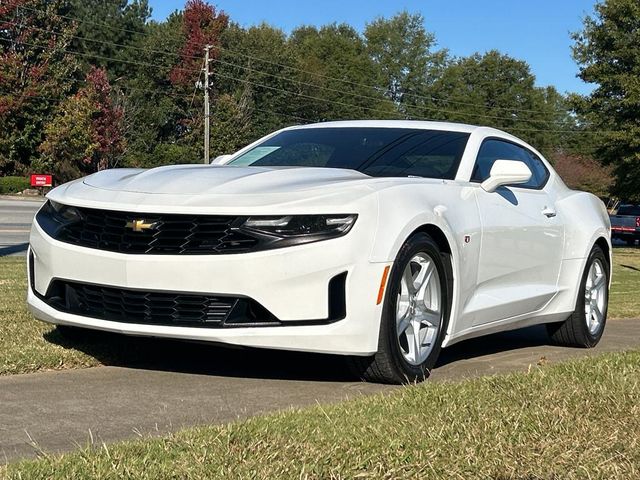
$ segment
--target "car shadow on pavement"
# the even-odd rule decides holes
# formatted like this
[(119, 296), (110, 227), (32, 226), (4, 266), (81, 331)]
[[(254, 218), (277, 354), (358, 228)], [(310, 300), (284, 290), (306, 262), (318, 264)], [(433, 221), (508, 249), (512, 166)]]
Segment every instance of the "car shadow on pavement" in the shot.
[[(475, 358), (490, 357), (502, 353), (532, 347), (551, 345), (551, 342), (544, 325), (534, 326), (480, 337), (460, 342), (442, 350), (440, 357), (437, 363), (436, 368), (460, 361)], [(496, 361), (500, 361), (497, 355)]]
[(80, 342), (66, 339), (55, 329), (43, 335), (46, 340), (66, 348), (78, 349), (95, 358), (105, 365), (216, 376), (254, 378), (300, 380), (335, 381), (349, 381), (354, 379), (345, 367), (345, 363), (340, 356), (245, 348), (239, 348), (221, 345), (156, 338), (132, 337), (108, 332), (90, 332), (89, 340)]
[[(343, 356), (245, 348), (234, 348), (219, 345), (187, 342), (155, 338), (132, 337), (106, 332), (89, 332), (88, 341), (76, 342), (65, 338), (54, 328), (43, 336), (46, 340), (66, 348), (77, 349), (99, 360), (102, 364), (122, 367), (230, 377), (322, 381), (358, 381), (350, 371)], [(485, 357), (518, 349), (549, 344), (549, 339), (543, 326), (536, 326), (464, 341), (443, 350), (438, 361), (436, 368), (463, 360)]]
[(19, 253), (26, 252), (30, 243), (22, 243), (13, 245), (0, 247), (0, 257), (14, 254)]

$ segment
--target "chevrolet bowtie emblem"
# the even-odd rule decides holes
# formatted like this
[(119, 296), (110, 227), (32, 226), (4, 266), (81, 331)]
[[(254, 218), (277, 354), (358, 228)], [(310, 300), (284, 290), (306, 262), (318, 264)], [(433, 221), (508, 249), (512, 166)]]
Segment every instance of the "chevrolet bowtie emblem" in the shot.
[(126, 223), (126, 228), (129, 228), (136, 232), (141, 232), (145, 230), (153, 229), (156, 226), (157, 222), (151, 222), (147, 223), (144, 219), (136, 219)]

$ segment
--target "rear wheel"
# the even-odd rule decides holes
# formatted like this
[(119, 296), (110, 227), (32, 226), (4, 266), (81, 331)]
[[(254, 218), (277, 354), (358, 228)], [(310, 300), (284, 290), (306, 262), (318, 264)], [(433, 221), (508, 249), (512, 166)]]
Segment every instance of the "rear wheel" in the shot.
[(600, 340), (605, 328), (608, 304), (609, 270), (609, 263), (601, 248), (595, 245), (589, 255), (581, 281), (575, 309), (571, 316), (563, 322), (546, 325), (548, 332), (554, 343), (567, 346), (590, 348), (595, 346)]
[(447, 276), (447, 268), (448, 257), (444, 256), (435, 242), (427, 234), (421, 233), (411, 237), (401, 249), (392, 268), (385, 298), (380, 328), (378, 350), (376, 354), (370, 357), (352, 357), (349, 362), (363, 380), (385, 383), (404, 383), (421, 381), (428, 377), (439, 355), (449, 313), (449, 298)]

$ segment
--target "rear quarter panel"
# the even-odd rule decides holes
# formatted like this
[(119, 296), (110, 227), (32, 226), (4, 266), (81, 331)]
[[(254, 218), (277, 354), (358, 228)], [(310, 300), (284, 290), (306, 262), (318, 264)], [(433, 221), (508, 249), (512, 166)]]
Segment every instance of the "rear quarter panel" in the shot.
[(557, 200), (556, 207), (565, 222), (565, 236), (564, 259), (585, 259), (598, 238), (605, 238), (610, 246), (610, 219), (605, 206), (599, 198), (592, 194), (585, 192), (569, 190), (565, 195)]
[(565, 188), (556, 200), (556, 208), (565, 223), (565, 242), (561, 269), (558, 281), (558, 294), (544, 311), (549, 315), (559, 315), (564, 313), (568, 316), (575, 308), (580, 283), (586, 264), (588, 256), (595, 243), (600, 239), (604, 239), (608, 248), (609, 261), (611, 265), (611, 245), (609, 216), (605, 206), (599, 198), (587, 192), (569, 190)]

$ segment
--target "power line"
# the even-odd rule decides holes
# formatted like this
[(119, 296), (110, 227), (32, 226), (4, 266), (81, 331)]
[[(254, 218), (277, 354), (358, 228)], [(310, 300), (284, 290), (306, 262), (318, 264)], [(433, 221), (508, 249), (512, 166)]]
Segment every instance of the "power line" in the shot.
[[(336, 89), (295, 79), (253, 69), (247, 66), (237, 64), (225, 61), (220, 59), (212, 58), (211, 61), (232, 67), (239, 68), (248, 71), (257, 73), (281, 80), (315, 88), (330, 91), (336, 93), (346, 94), (369, 100), (380, 101), (386, 100), (382, 97), (377, 97), (350, 92)], [(155, 50), (148, 50), (133, 46), (129, 46), (106, 41), (97, 40), (79, 36), (72, 35), (68, 35), (69, 38), (74, 38), (82, 40), (86, 40), (94, 43), (134, 49), (148, 52), (175, 56), (180, 57), (180, 54), (172, 52), (163, 52)], [(55, 35), (62, 35), (64, 33), (36, 27), (32, 27), (36, 30)], [(83, 53), (67, 50), (69, 53), (83, 55)], [(16, 22), (4, 22), (15, 25), (19, 24)], [(200, 59), (203, 57), (187, 56), (190, 58), (196, 58)], [(210, 48), (216, 48), (213, 44)], [(17, 42), (21, 44), (26, 42)], [(194, 71), (196, 69), (188, 69)], [(112, 59), (118, 61), (117, 59)]]
[[(375, 112), (383, 113), (385, 116), (391, 113), (397, 116), (403, 117), (402, 113), (398, 112), (390, 112), (376, 108), (323, 98), (318, 97), (269, 86), (247, 80), (240, 80), (245, 81), (257, 86), (275, 91), (283, 92), (310, 99), (343, 106)], [(516, 117), (502, 117), (480, 113), (466, 112), (458, 112), (435, 107), (411, 105), (405, 104), (404, 107), (423, 108), (431, 111), (456, 115), (461, 114), (467, 117), (473, 117), (487, 119), (514, 121), (523, 121), (539, 123), (548, 123), (541, 120), (529, 119), (524, 119)], [(72, 55), (76, 55), (141, 66), (152, 67), (161, 67), (160, 65), (144, 62), (139, 62), (115, 58), (89, 53), (78, 52), (64, 48), (59, 49)], [(28, 42), (12, 42), (24, 45), (32, 46), (44, 49), (48, 47)], [(211, 75), (234, 80), (238, 80), (237, 78), (215, 72)], [(174, 68), (192, 72), (200, 72), (200, 70), (190, 68), (178, 67)], [(282, 77), (278, 77), (285, 80), (296, 81)], [(420, 119), (420, 118), (409, 115), (410, 118)], [(2, 41), (9, 42), (9, 39), (0, 39)], [(232, 64), (240, 68), (249, 68)]]
[[(78, 55), (78, 56), (95, 58), (103, 60), (123, 63), (140, 66), (159, 68), (165, 67), (162, 65), (145, 62), (140, 62), (114, 58), (96, 54), (79, 52), (65, 48), (60, 48), (61, 51), (74, 55)], [(21, 41), (13, 41), (8, 39), (0, 38), (0, 41), (17, 44), (36, 47), (45, 50), (49, 47), (33, 43)], [(173, 67), (176, 69), (191, 72), (198, 72), (199, 69), (180, 67)]]
[[(330, 76), (316, 72), (313, 72), (289, 65), (283, 64), (255, 56), (246, 54), (228, 49), (219, 45), (212, 45), (212, 48), (222, 51), (226, 51), (234, 55), (240, 56), (276, 66), (302, 72), (311, 75), (355, 86), (378, 90), (380, 87), (370, 85)], [(440, 98), (432, 95), (424, 95), (408, 92), (404, 92), (405, 96), (427, 100), (434, 102), (440, 102), (477, 107), (486, 109), (486, 105)], [(150, 33), (115, 27), (106, 23), (101, 23), (64, 15), (56, 15), (62, 18), (97, 26), (105, 26), (115, 31), (126, 32), (149, 37)], [(550, 113), (542, 110), (527, 109), (512, 107), (504, 107), (496, 106), (495, 109), (503, 110), (511, 112), (538, 113), (546, 114)], [(74, 37), (90, 41), (111, 44), (116, 46), (125, 47), (129, 46), (100, 41), (83, 37)], [(46, 14), (46, 12), (31, 7), (19, 6), (16, 9), (24, 9)], [(174, 52), (156, 50), (155, 53), (174, 56), (181, 55)], [(193, 55), (182, 55), (182, 57), (193, 58), (201, 58)], [(553, 109), (553, 113), (565, 113), (561, 110)], [(418, 106), (414, 105), (415, 108), (429, 108), (425, 106)], [(503, 117), (493, 117), (496, 119), (506, 119)], [(313, 85), (317, 88), (325, 88), (318, 85)], [(145, 50), (138, 47), (132, 47), (141, 50)], [(235, 65), (240, 68), (243, 66)], [(484, 118), (490, 118), (485, 115)]]
[[(298, 92), (291, 92), (291, 91), (262, 84), (248, 80), (234, 77), (216, 72), (211, 74), (219, 77), (251, 84), (263, 88), (322, 102), (375, 112), (383, 113), (385, 116), (391, 114), (402, 116), (400, 112), (391, 112), (375, 108), (313, 96)], [(61, 48), (62, 51), (75, 55), (86, 56), (117, 62), (144, 66), (153, 67), (158, 67), (158, 65), (145, 62), (137, 62), (91, 54), (86, 54), (67, 49)], [(514, 126), (509, 128), (513, 130), (558, 133), (587, 133), (587, 131), (582, 131), (551, 129), (532, 129), (524, 127), (518, 127)], [(455, 112), (434, 108), (434, 111), (451, 113), (456, 114), (460, 113), (464, 116), (471, 116), (485, 118), (494, 118), (517, 122), (518, 118), (497, 117), (481, 114), (462, 112)], [(46, 49), (45, 46), (27, 42), (12, 42), (24, 45), (29, 45), (39, 48)], [(409, 117), (418, 120), (433, 120), (417, 117)], [(10, 40), (0, 38), (1, 41), (7, 42), (11, 42)], [(183, 69), (189, 71), (200, 71), (193, 69)], [(521, 119), (521, 121), (526, 121), (526, 119)]]
[[(332, 103), (338, 105), (346, 106), (352, 108), (364, 109), (370, 111), (383, 113), (386, 115), (391, 112), (384, 111), (370, 107), (356, 105), (344, 102), (317, 97), (269, 86), (246, 80), (241, 79), (216, 72), (211, 72), (211, 74), (220, 77), (238, 81), (244, 81), (259, 87), (290, 94), (327, 103)], [(144, 62), (138, 62), (121, 59), (112, 58), (94, 54), (87, 54), (63, 48), (59, 50), (74, 55), (86, 56), (110, 61), (150, 67), (158, 67), (158, 65)], [(46, 49), (48, 47), (28, 42), (14, 42), (23, 45), (32, 46), (38, 48)], [(0, 38), (0, 41), (10, 42), (9, 40)], [(193, 69), (184, 69), (188, 71), (200, 71)], [(397, 112), (398, 116), (401, 113)]]
[[(616, 133), (611, 131), (575, 130), (559, 130), (537, 129), (532, 129), (524, 127), (510, 127), (509, 130), (515, 130), (533, 132), (563, 133), (578, 134), (605, 134)], [(261, 112), (279, 116), (291, 118), (309, 123), (309, 122), (314, 123), (318, 122), (318, 120), (291, 114), (258, 108), (252, 105), (251, 110), (261, 111)], [(20, 96), (24, 99), (36, 98), (54, 101), (59, 101), (70, 97), (72, 95), (65, 97), (66, 96), (51, 97), (27, 94)], [(415, 119), (418, 120), (429, 121), (432, 119)], [(242, 82), (245, 80), (237, 79), (237, 80)], [(15, 93), (13, 92), (2, 92), (5, 93)], [(326, 120), (331, 121), (331, 118)]]
[[(184, 55), (180, 53), (161, 50), (150, 49), (134, 46), (136, 45), (129, 45), (112, 42), (104, 40), (99, 40), (81, 36), (69, 34), (61, 31), (57, 31), (33, 26), (30, 26), (29, 29), (51, 34), (63, 36), (89, 42), (121, 48), (127, 48), (147, 53), (152, 53), (158, 55), (162, 55), (181, 58), (190, 58), (199, 60), (203, 57), (192, 55)], [(22, 22), (16, 22), (6, 21), (3, 23), (21, 27)], [(76, 19), (79, 21), (84, 22), (84, 20)], [(20, 8), (27, 8), (25, 7), (17, 7)]]
[[(259, 57), (239, 52), (218, 45), (213, 47), (221, 51), (225, 51), (231, 54), (243, 57), (279, 67), (297, 71), (314, 76), (331, 80), (354, 86), (378, 90), (382, 87), (375, 86), (327, 75), (276, 62)], [(431, 95), (423, 95), (404, 91), (403, 95), (406, 96), (436, 102), (443, 102), (447, 103), (486, 108), (486, 105), (468, 102), (454, 101), (449, 99), (441, 98)], [(545, 114), (549, 113), (542, 110), (526, 109), (514, 107), (503, 107), (497, 106), (493, 108), (512, 112), (539, 113)], [(553, 109), (554, 113), (563, 113), (565, 111)]]
[[(248, 71), (305, 86), (315, 87), (319, 89), (341, 94), (345, 94), (364, 99), (380, 102), (386, 100), (382, 97), (376, 97), (332, 88), (302, 81), (286, 77), (257, 70), (250, 67), (236, 64), (219, 59), (212, 59), (211, 61), (233, 67), (236, 67)], [(517, 117), (506, 117), (488, 114), (468, 112), (463, 112), (462, 114), (468, 116), (473, 116), (483, 118), (488, 118), (496, 120), (523, 121), (535, 123), (547, 124), (550, 122), (540, 119), (528, 119)], [(412, 104), (406, 103), (400, 105), (413, 109), (421, 109), (456, 115), (461, 113), (457, 111), (449, 110), (434, 106)], [(393, 104), (394, 108), (397, 105)]]
[[(187, 94), (182, 94), (175, 92), (163, 92), (162, 90), (168, 87), (159, 85), (153, 88), (144, 88), (127, 85), (122, 85), (118, 83), (118, 79), (117, 79), (109, 84), (113, 91), (139, 91), (172, 98), (191, 98), (191, 95)], [(58, 79), (62, 79), (84, 84), (88, 84), (87, 78), (79, 78), (59, 75), (54, 78)]]

